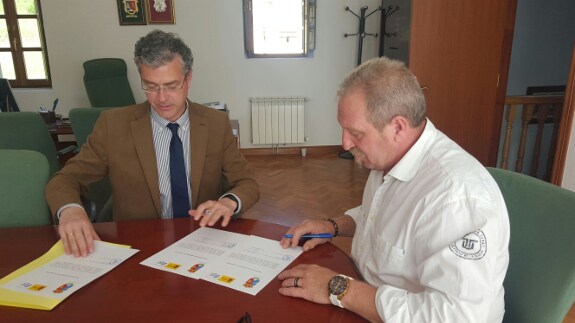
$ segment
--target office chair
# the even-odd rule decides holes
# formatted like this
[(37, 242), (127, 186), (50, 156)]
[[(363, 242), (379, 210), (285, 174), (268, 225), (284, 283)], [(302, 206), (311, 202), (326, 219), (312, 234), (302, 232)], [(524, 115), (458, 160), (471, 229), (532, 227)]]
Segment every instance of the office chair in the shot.
[[(109, 179), (107, 177), (90, 185), (84, 195), (89, 200), (89, 210), (87, 210), (92, 222), (106, 222), (112, 220), (112, 197)], [(78, 147), (82, 147), (86, 141), (87, 137), (91, 133), (95, 123), (101, 112), (111, 108), (101, 108), (97, 109), (89, 108), (75, 108), (69, 111), (69, 117)]]
[(89, 100), (92, 107), (117, 107), (135, 104), (135, 100), (127, 77), (127, 67), (124, 59), (114, 58), (102, 58), (87, 61), (83, 63), (84, 73), (83, 79)]
[(51, 225), (52, 223), (49, 209), (44, 196), (44, 188), (50, 176), (50, 170), (48, 160), (42, 153), (36, 151), (26, 150), (16, 150), (0, 149), (0, 199), (0, 227), (11, 227), (34, 226)]
[(60, 167), (58, 158), (76, 149), (76, 146), (70, 146), (58, 151), (55, 146), (53, 139), (50, 135), (46, 124), (38, 112), (13, 112), (11, 113), (0, 113), (0, 149), (21, 149), (38, 151), (45, 155), (50, 165), (50, 175), (54, 174)]
[(20, 111), (13, 94), (11, 88), (10, 84), (8, 80), (4, 78), (0, 78), (0, 112), (16, 112)]
[(575, 226), (575, 192), (570, 191), (522, 174), (502, 169), (488, 168), (501, 190), (508, 210), (511, 230), (509, 250), (510, 260), (508, 271), (504, 282), (505, 294), (505, 314), (503, 322), (516, 322), (529, 323), (534, 322), (561, 323), (575, 301), (575, 235), (572, 230)]

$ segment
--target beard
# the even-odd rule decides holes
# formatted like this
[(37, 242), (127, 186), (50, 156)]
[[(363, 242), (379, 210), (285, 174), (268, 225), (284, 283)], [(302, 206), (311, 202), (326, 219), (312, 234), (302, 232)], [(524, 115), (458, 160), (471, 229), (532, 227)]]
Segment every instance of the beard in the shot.
[(355, 163), (360, 166), (363, 167), (364, 167), (363, 161), (364, 162), (366, 158), (366, 157), (365, 153), (358, 148), (356, 147), (352, 148), (348, 151), (354, 156)]

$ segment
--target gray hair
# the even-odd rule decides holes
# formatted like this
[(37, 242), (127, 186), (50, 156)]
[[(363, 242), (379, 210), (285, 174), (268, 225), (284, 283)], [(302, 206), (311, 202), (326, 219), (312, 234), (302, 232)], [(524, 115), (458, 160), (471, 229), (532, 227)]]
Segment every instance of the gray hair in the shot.
[(186, 75), (192, 70), (193, 60), (193, 56), (191, 50), (177, 34), (154, 29), (145, 36), (140, 38), (135, 44), (134, 61), (138, 67), (142, 64), (154, 68), (164, 65), (170, 62), (175, 58), (179, 57), (182, 67), (182, 72)]
[(338, 93), (339, 99), (355, 90), (361, 90), (364, 94), (368, 112), (368, 120), (380, 131), (394, 116), (402, 116), (407, 118), (412, 127), (418, 127), (426, 118), (426, 105), (424, 95), (416, 78), (405, 66), (402, 62), (384, 57), (379, 57), (368, 60), (352, 71), (341, 84)]

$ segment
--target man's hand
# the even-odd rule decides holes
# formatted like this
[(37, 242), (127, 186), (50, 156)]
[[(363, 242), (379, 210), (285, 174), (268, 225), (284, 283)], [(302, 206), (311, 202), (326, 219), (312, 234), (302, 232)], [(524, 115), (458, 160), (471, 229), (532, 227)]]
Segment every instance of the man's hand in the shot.
[(215, 225), (221, 218), (222, 220), (221, 226), (226, 227), (230, 221), (237, 206), (237, 203), (231, 199), (227, 198), (223, 198), (218, 201), (207, 201), (201, 204), (194, 210), (189, 210), (189, 215), (195, 219), (196, 221), (200, 220), (199, 225), (202, 227)]
[(73, 254), (74, 257), (84, 257), (93, 252), (94, 250), (94, 240), (100, 240), (91, 223), (87, 214), (82, 208), (74, 206), (70, 206), (61, 211), (58, 229), (66, 254)]
[(277, 276), (282, 281), (279, 293), (286, 296), (303, 298), (310, 301), (321, 304), (330, 304), (328, 286), (330, 279), (336, 275), (337, 273), (327, 268), (315, 265), (302, 264), (288, 270), (284, 271)]
[[(280, 243), (283, 248), (294, 247), (298, 246), (298, 243), (301, 236), (305, 234), (334, 233), (334, 229), (333, 225), (329, 222), (324, 220), (319, 221), (317, 220), (304, 220), (303, 222), (289, 229), (285, 234), (291, 234), (294, 236), (291, 238), (282, 238)], [(310, 250), (314, 248), (318, 245), (325, 243), (332, 239), (318, 238), (314, 238), (307, 241), (303, 244), (303, 250), (306, 251)]]

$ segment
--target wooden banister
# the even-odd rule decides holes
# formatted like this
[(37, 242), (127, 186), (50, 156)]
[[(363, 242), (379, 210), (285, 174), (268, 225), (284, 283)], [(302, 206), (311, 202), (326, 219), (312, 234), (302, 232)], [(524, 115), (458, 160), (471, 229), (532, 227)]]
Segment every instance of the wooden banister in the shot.
[(525, 96), (507, 96), (505, 102), (505, 135), (500, 165), (500, 168), (507, 169), (509, 160), (510, 148), (512, 146), (511, 139), (513, 131), (513, 126), (519, 113), (521, 116), (521, 124), (520, 137), (514, 170), (517, 172), (522, 172), (524, 163), (525, 154), (527, 150), (529, 125), (536, 124), (537, 128), (531, 161), (530, 175), (536, 177), (540, 159), (544, 127), (546, 123), (553, 123), (552, 138), (549, 146), (550, 150), (547, 158), (544, 179), (548, 179), (551, 173), (551, 167), (553, 160), (558, 128), (560, 122), (562, 106), (564, 99), (564, 95), (527, 95)]

